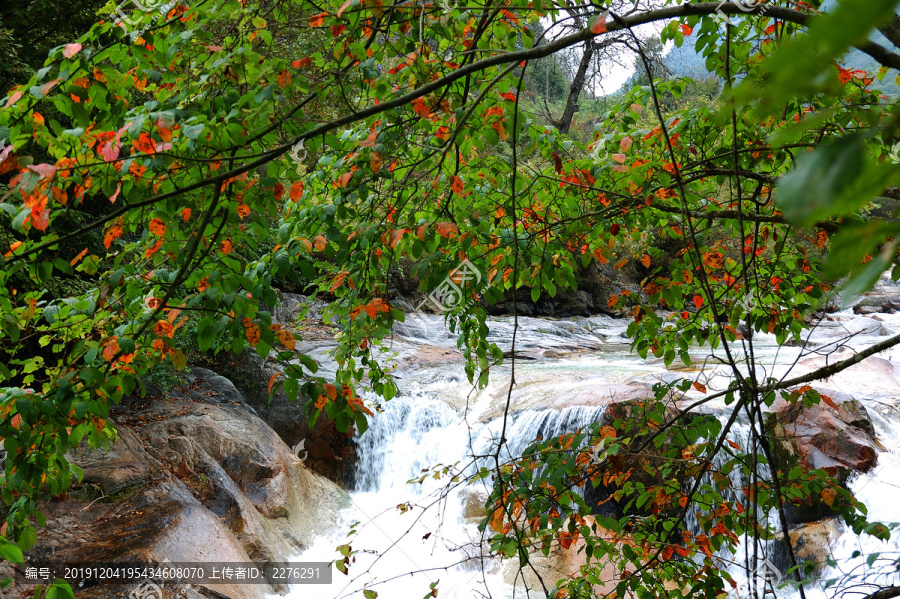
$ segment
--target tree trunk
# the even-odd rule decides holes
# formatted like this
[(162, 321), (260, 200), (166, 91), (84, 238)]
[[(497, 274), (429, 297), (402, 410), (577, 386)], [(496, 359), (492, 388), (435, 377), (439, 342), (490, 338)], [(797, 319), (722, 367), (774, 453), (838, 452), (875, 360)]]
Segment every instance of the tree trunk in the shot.
[(568, 133), (575, 114), (578, 109), (578, 100), (585, 84), (587, 72), (593, 58), (595, 49), (592, 40), (585, 41), (585, 47), (578, 70), (571, 84), (564, 112), (562, 117), (558, 123), (558, 128), (561, 133), (566, 134)]

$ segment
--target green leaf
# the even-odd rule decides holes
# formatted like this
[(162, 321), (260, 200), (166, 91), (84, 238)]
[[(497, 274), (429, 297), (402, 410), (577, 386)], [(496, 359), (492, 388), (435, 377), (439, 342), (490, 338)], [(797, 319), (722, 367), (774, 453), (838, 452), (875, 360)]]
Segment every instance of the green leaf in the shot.
[(172, 348), (168, 351), (175, 369), (179, 371), (185, 369), (187, 365), (187, 359), (183, 352), (174, 348)]
[(23, 552), (19, 547), (11, 543), (4, 537), (0, 537), (0, 558), (4, 559), (4, 560), (20, 564), (24, 562)]
[(297, 379), (291, 378), (286, 378), (283, 383), (283, 389), (285, 393), (289, 400), (294, 401), (297, 399), (299, 390), (299, 384)]
[(867, 0), (864, 4), (857, 2), (839, 2), (832, 10), (812, 18), (807, 34), (795, 38), (780, 46), (764, 67), (771, 76), (765, 86), (760, 86), (756, 78), (748, 78), (737, 90), (738, 99), (744, 101), (752, 97), (763, 97), (767, 100), (763, 105), (770, 111), (780, 111), (787, 100), (799, 94), (817, 89), (822, 84), (822, 74), (833, 70), (833, 62), (841, 57), (855, 44), (865, 42), (870, 32), (876, 27), (889, 21), (894, 15), (897, 0)]
[(883, 168), (875, 165), (868, 169), (865, 157), (865, 134), (858, 133), (819, 147), (798, 159), (796, 168), (781, 179), (777, 192), (777, 201), (789, 222), (803, 226), (808, 226), (832, 216), (849, 213), (870, 201), (872, 197), (888, 185), (895, 167)]
[(866, 255), (870, 254), (875, 246), (889, 236), (896, 235), (900, 228), (900, 224), (878, 221), (845, 225), (836, 235), (831, 238), (830, 251), (824, 267), (824, 274), (826, 278), (833, 280), (839, 279), (853, 270), (862, 268), (860, 263)]

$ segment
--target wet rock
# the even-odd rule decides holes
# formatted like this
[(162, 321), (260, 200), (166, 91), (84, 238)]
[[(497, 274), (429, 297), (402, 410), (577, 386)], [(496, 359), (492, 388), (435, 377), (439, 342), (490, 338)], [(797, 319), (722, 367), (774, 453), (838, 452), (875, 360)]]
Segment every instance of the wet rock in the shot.
[[(616, 455), (609, 456), (600, 464), (601, 472), (598, 476), (630, 472), (629, 481), (647, 488), (664, 485), (671, 478), (679, 479), (694, 474), (689, 469), (694, 467), (685, 462), (676, 470), (664, 474), (667, 465), (672, 463), (671, 457), (664, 455), (673, 448), (680, 452), (687, 447), (687, 439), (673, 431), (678, 428), (674, 426), (662, 444), (648, 443), (650, 436), (641, 429), (648, 416), (645, 411), (652, 409), (653, 402), (641, 400), (618, 402), (607, 407), (600, 425), (614, 427), (618, 437), (632, 438), (632, 442)], [(585, 499), (594, 514), (618, 518), (624, 515), (641, 516), (660, 511), (674, 513), (680, 508), (673, 503), (659, 505), (654, 501), (647, 502), (643, 507), (629, 505), (632, 497), (626, 496), (616, 500), (613, 495), (619, 487), (614, 482), (606, 483), (603, 478), (597, 486), (585, 485)], [(664, 404), (662, 411), (662, 424), (668, 423), (681, 412), (674, 404)], [(659, 419), (657, 415), (648, 417)]]
[(864, 314), (885, 313), (892, 314), (900, 310), (900, 298), (896, 295), (874, 295), (862, 298), (853, 308), (854, 314)]
[[(258, 418), (225, 378), (195, 368), (189, 383), (166, 397), (128, 398), (113, 410), (111, 418), (116, 424), (119, 439), (107, 449), (78, 448), (69, 457), (85, 469), (85, 482), (75, 485), (67, 495), (42, 507), (48, 523), (39, 530), (39, 542), (29, 555), (30, 560), (67, 564), (90, 562), (130, 563), (165, 562), (236, 562), (285, 560), (310, 543), (315, 533), (332, 524), (347, 495), (330, 481), (310, 471), (274, 431)], [(166, 589), (174, 597), (223, 597), (231, 599), (261, 599), (268, 593), (287, 589), (235, 583), (191, 588), (183, 586)], [(102, 586), (81, 590), (79, 597), (126, 597), (133, 585)]]
[[(246, 399), (246, 403), (292, 448), (302, 441), (308, 454), (307, 467), (337, 483), (348, 484), (356, 457), (353, 428), (345, 432), (339, 432), (329, 418), (319, 418), (314, 427), (309, 426), (307, 399), (301, 395), (296, 401), (291, 401), (279, 387), (270, 399), (268, 392), (269, 380), (283, 369), (279, 365), (261, 359), (255, 352), (246, 351), (238, 356), (224, 354), (218, 367), (228, 372), (240, 392)], [(307, 348), (297, 347), (301, 351), (309, 351), (322, 345), (310, 344)]]
[(139, 485), (148, 480), (160, 466), (145, 450), (139, 438), (129, 427), (123, 427), (118, 433), (118, 442), (107, 448), (101, 448), (91, 452), (85, 444), (71, 453), (72, 460), (80, 465), (84, 472), (84, 484), (95, 485), (106, 495), (114, 495), (131, 486)]
[(467, 519), (477, 520), (479, 521), (486, 516), (486, 503), (488, 496), (487, 492), (483, 489), (467, 488), (461, 492), (461, 499), (463, 504), (462, 509), (462, 516)]
[(767, 427), (790, 464), (798, 460), (810, 469), (823, 469), (843, 483), (852, 472), (866, 472), (876, 465), (877, 459), (877, 444), (873, 427), (865, 408), (859, 401), (828, 392), (828, 396), (838, 409), (831, 407), (825, 401), (807, 408), (800, 403), (791, 405), (783, 401), (774, 405)]
[(792, 528), (788, 531), (795, 556), (798, 562), (805, 562), (808, 573), (816, 574), (822, 570), (826, 561), (831, 555), (833, 549), (843, 529), (842, 523), (835, 517), (805, 524)]

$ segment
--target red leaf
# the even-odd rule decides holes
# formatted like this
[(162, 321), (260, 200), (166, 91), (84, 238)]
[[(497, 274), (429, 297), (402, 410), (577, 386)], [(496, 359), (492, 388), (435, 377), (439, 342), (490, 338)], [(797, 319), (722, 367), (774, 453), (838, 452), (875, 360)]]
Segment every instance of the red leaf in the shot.
[(271, 395), (272, 391), (272, 389), (276, 380), (276, 379), (283, 373), (279, 372), (273, 375), (270, 379), (268, 386), (268, 394)]
[(294, 68), (301, 68), (310, 66), (312, 62), (311, 58), (305, 58), (297, 60), (291, 62), (291, 66)]
[(345, 10), (353, 4), (355, 0), (345, 0), (344, 2), (339, 9), (336, 16), (340, 17)]
[(552, 155), (554, 162), (554, 166), (557, 173), (560, 174), (562, 173), (562, 160), (560, 156), (554, 151)]
[(321, 27), (324, 22), (324, 18), (330, 14), (326, 12), (322, 12), (310, 18), (310, 27)]
[(704, 302), (704, 298), (701, 295), (697, 294), (693, 296), (693, 302), (697, 309), (701, 308)]
[(117, 342), (117, 337), (112, 337), (106, 340), (106, 344), (102, 353), (104, 359), (110, 362), (119, 350), (119, 346)]
[(20, 91), (16, 91), (11, 95), (7, 101), (5, 108), (8, 108), (13, 105), (22, 97), (23, 93)]
[(605, 11), (595, 17), (591, 23), (590, 28), (591, 33), (595, 34), (595, 35), (603, 33), (607, 31), (606, 23), (606, 19), (610, 11)]
[(336, 38), (342, 34), (346, 29), (346, 25), (331, 25), (330, 28), (333, 38)]
[(450, 239), (454, 239), (458, 232), (458, 228), (456, 224), (448, 222), (442, 222), (437, 224), (435, 229), (438, 234), (442, 237)]
[(691, 26), (688, 24), (681, 24), (680, 27), (684, 36), (689, 36), (691, 35), (693, 30)]
[(115, 160), (119, 157), (121, 145), (119, 141), (112, 142), (112, 140), (103, 140), (98, 147), (98, 151), (105, 162), (111, 162)]
[(296, 181), (291, 187), (289, 192), (289, 196), (292, 201), (296, 203), (300, 200), (303, 194), (304, 190), (304, 186), (302, 181)]
[(41, 164), (33, 165), (29, 165), (28, 169), (39, 174), (41, 179), (50, 179), (54, 177), (56, 173), (56, 167), (51, 164)]
[(148, 225), (148, 227), (152, 233), (156, 235), (161, 237), (165, 235), (166, 228), (164, 222), (158, 218), (153, 218)]
[(839, 408), (836, 404), (833, 400), (833, 399), (826, 395), (822, 394), (820, 394), (821, 400), (829, 406), (836, 410)]
[(63, 57), (67, 59), (70, 58), (79, 52), (82, 48), (82, 44), (78, 43), (70, 43), (65, 45), (63, 53)]

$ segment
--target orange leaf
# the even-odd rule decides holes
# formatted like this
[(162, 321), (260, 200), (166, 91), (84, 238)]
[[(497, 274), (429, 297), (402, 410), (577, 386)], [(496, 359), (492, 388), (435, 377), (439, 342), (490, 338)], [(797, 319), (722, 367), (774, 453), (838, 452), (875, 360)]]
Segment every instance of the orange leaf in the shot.
[(123, 230), (121, 220), (113, 224), (107, 229), (104, 240), (104, 245), (108, 251), (113, 240), (122, 236)]
[(826, 395), (822, 394), (820, 394), (820, 396), (823, 402), (834, 409), (837, 410), (838, 408), (837, 404), (833, 401), (833, 399)]
[(489, 521), (490, 527), (496, 532), (501, 532), (503, 527), (503, 518), (504, 516), (502, 508), (496, 508), (493, 513)]
[(560, 531), (559, 536), (559, 543), (563, 549), (569, 549), (575, 542), (579, 534), (577, 530), (573, 533), (569, 533), (568, 531)]
[(268, 394), (271, 395), (272, 391), (272, 389), (275, 383), (277, 378), (283, 373), (279, 372), (273, 375), (270, 379), (268, 386)]
[(341, 286), (346, 278), (347, 274), (347, 271), (341, 271), (335, 278), (330, 289), (331, 292), (333, 292)]
[(304, 190), (304, 185), (302, 181), (296, 181), (291, 187), (289, 192), (289, 196), (292, 201), (296, 203), (300, 200), (303, 194)]
[(437, 224), (435, 229), (438, 234), (442, 237), (450, 239), (455, 239), (458, 232), (458, 227), (456, 224), (448, 222), (442, 222)]
[(701, 295), (697, 294), (693, 296), (693, 302), (697, 309), (701, 308), (704, 302), (704, 298)]
[(276, 334), (277, 337), (280, 343), (288, 349), (290, 350), (294, 350), (296, 345), (296, 341), (294, 335), (289, 331), (285, 329), (279, 329)]
[[(77, 256), (70, 261), (70, 266), (74, 266), (88, 253), (88, 249), (86, 248), (80, 252)], [(22, 242), (18, 242), (16, 243), (20, 243)]]
[(157, 239), (155, 243), (145, 251), (145, 257), (149, 259), (153, 255), (161, 248), (162, 243), (162, 239)]
[(158, 218), (154, 218), (149, 223), (148, 227), (152, 233), (156, 235), (161, 237), (165, 235), (166, 228), (164, 222)]
[(697, 390), (702, 393), (707, 393), (707, 388), (701, 383), (697, 381), (693, 382), (693, 387)]
[(322, 235), (317, 235), (313, 240), (313, 249), (317, 251), (321, 251), (325, 249), (327, 243), (327, 239)]
[(181, 211), (181, 215), (184, 222), (188, 222), (190, 218), (192, 213), (191, 208), (185, 208)]
[(251, 346), (255, 346), (259, 343), (261, 336), (259, 326), (249, 318), (243, 318), (243, 323), (246, 337)]
[(174, 334), (174, 328), (172, 324), (166, 320), (159, 320), (155, 326), (154, 329), (155, 334), (161, 337), (166, 337), (171, 338)]
[(836, 490), (832, 488), (826, 488), (821, 491), (821, 496), (824, 503), (825, 503), (830, 507), (832, 506), (836, 498), (837, 494)]
[(453, 176), (451, 182), (451, 190), (458, 195), (461, 194), (464, 189), (464, 184), (462, 180), (457, 176)]
[(681, 24), (680, 27), (684, 36), (689, 36), (691, 35), (693, 31), (692, 27), (688, 24)]
[(324, 18), (330, 14), (326, 12), (322, 12), (310, 18), (310, 27), (321, 27), (324, 22)]
[(642, 257), (641, 259), (641, 263), (648, 269), (651, 263), (651, 259), (649, 255), (645, 253)]
[(249, 215), (251, 210), (247, 204), (240, 202), (237, 207), (237, 213), (239, 217), (243, 220), (247, 216)]
[(105, 346), (102, 353), (103, 358), (108, 361), (112, 361), (112, 360), (118, 352), (120, 348), (117, 342), (117, 337), (112, 337), (108, 339), (107, 338)]

